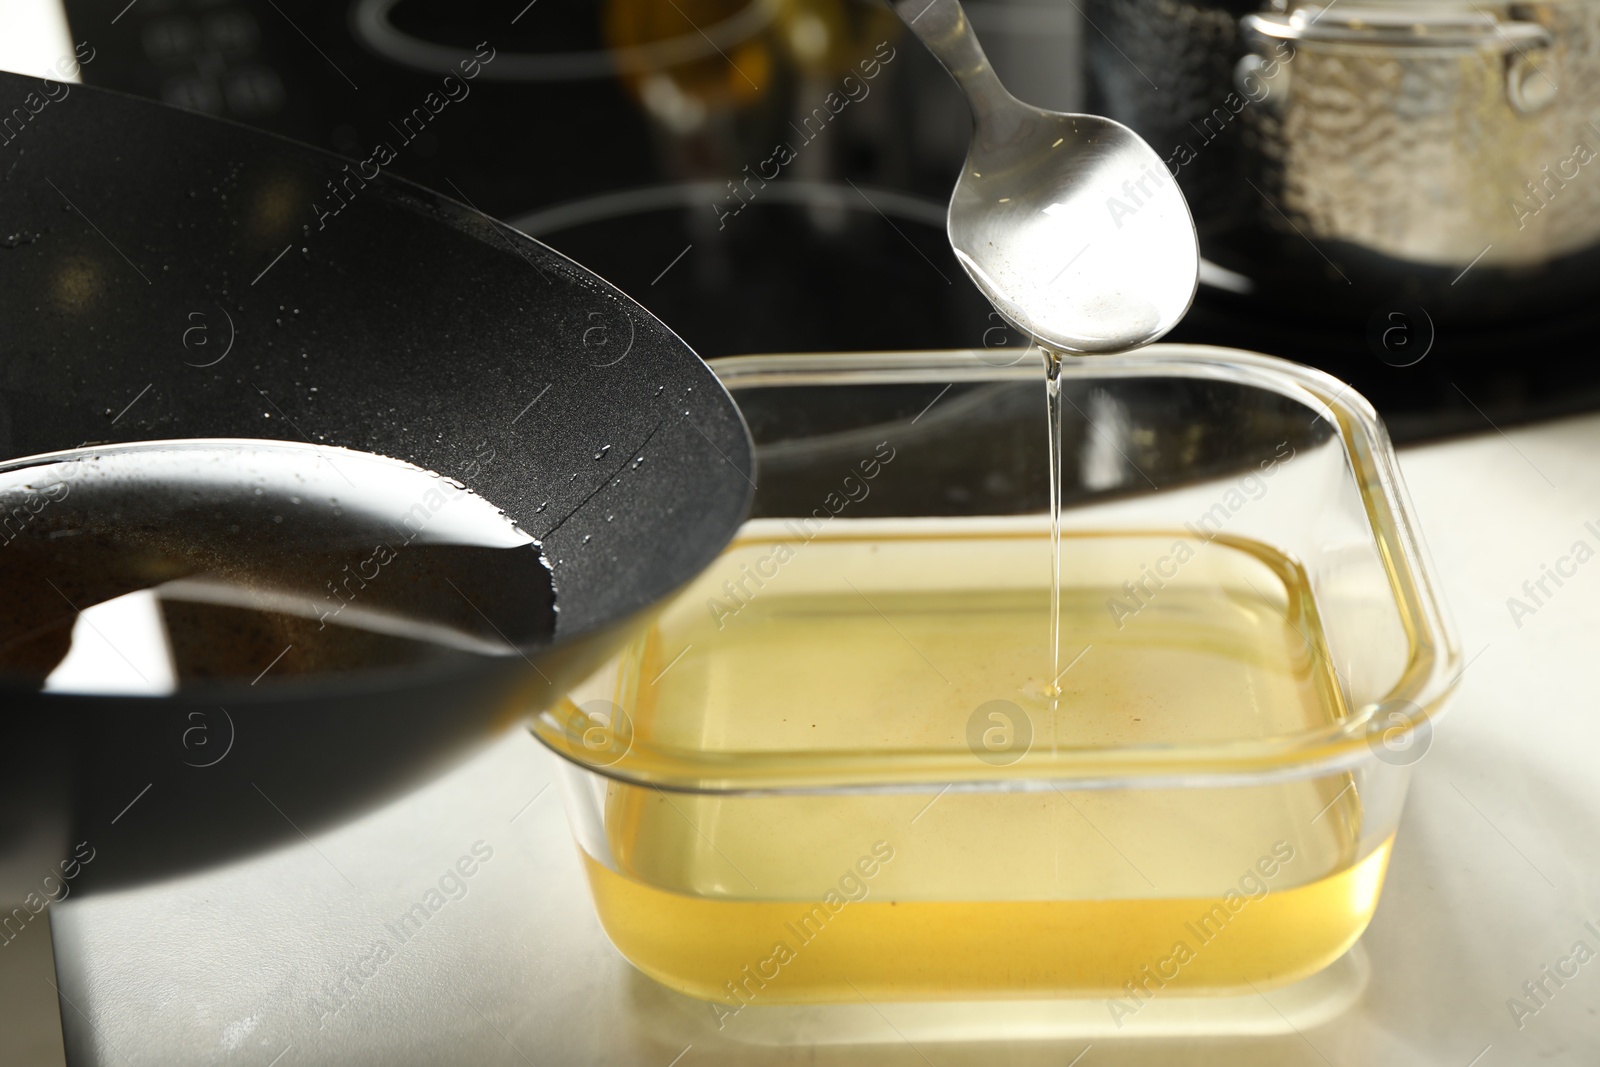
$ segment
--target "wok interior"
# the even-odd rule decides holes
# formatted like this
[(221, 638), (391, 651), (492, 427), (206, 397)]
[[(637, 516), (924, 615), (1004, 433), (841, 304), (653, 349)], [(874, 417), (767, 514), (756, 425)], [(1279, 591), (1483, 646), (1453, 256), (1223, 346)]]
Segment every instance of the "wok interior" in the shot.
[[(540, 543), (551, 564), (560, 607), (554, 642), (518, 655), (435, 665), (353, 686), (237, 687), (228, 701), (76, 696), (30, 691), (5, 695), (29, 736), (6, 756), (7, 806), (23, 817), (70, 808), (75, 825), (103, 827), (147, 783), (150, 793), (116, 828), (129, 874), (143, 877), (278, 842), (296, 833), (261, 800), (263, 789), (306, 833), (409, 787), (524, 714), (611, 649), (634, 619), (710, 563), (744, 519), (752, 491), (751, 445), (737, 410), (709, 370), (674, 334), (628, 297), (557, 253), (453, 201), (387, 176), (353, 182), (345, 160), (269, 135), (85, 86), (74, 88), (73, 105), (41, 112), (0, 188), (9, 227), (39, 236), (0, 255), (0, 458), (15, 459), (92, 445), (240, 437), (342, 447), (399, 459), (464, 482)], [(239, 738), (228, 757), (200, 774), (181, 742), (186, 714), (224, 707)], [(0, 73), (0, 91), (19, 99), (41, 83)], [(336, 185), (347, 191), (336, 216), (316, 209)], [(113, 879), (115, 861), (95, 863), (96, 878)]]

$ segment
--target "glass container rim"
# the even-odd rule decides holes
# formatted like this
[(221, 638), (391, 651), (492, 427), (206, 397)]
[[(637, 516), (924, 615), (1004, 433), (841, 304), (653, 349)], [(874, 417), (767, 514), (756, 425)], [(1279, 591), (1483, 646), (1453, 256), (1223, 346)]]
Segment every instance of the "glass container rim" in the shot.
[[(1187, 378), (1226, 381), (1260, 388), (1301, 402), (1334, 430), (1353, 476), (1408, 644), (1405, 666), (1391, 690), (1329, 726), (1274, 737), (1192, 743), (1066, 748), (998, 767), (949, 750), (900, 750), (889, 756), (842, 752), (770, 753), (712, 753), (656, 748), (648, 760), (592, 761), (570, 741), (557, 705), (536, 717), (531, 731), (552, 751), (583, 768), (622, 782), (680, 792), (754, 795), (996, 790), (1224, 787), (1315, 777), (1379, 761), (1378, 748), (1432, 729), (1462, 673), (1462, 655), (1447, 613), (1434, 588), (1432, 562), (1411, 518), (1411, 505), (1387, 431), (1371, 404), (1341, 379), (1287, 359), (1206, 345), (1155, 344), (1130, 353), (1064, 358), (1065, 379)], [(1001, 381), (1042, 378), (1043, 355), (1031, 348), (747, 355), (707, 361), (731, 394), (752, 388)], [(1383, 707), (1412, 709), (1401, 728), (1377, 718)], [(1017, 353), (1009, 364), (994, 361), (1001, 351)]]

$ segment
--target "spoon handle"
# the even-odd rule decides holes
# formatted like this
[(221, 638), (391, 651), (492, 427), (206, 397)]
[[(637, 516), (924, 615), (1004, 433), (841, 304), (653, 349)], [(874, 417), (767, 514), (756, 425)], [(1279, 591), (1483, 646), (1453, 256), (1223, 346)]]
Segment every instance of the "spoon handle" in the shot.
[(972, 30), (959, 0), (892, 0), (892, 5), (899, 16), (953, 77), (964, 91), (975, 117), (978, 121), (1014, 102), (993, 71), (975, 34)]

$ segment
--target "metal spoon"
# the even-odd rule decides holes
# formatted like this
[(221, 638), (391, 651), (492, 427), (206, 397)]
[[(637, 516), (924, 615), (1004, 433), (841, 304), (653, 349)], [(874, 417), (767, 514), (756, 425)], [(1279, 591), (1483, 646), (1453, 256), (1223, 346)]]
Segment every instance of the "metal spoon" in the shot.
[(976, 126), (964, 168), (952, 194), (947, 230), (953, 249), (974, 282), (1005, 318), (1044, 348), (1067, 353), (1115, 352), (1160, 338), (1187, 312), (1196, 290), (1199, 258), (1196, 233), (1185, 199), (1157, 153), (1133, 130), (1101, 116), (1052, 112), (1026, 105), (1011, 95), (994, 74), (958, 0), (892, 0), (897, 13), (957, 81), (971, 105)]

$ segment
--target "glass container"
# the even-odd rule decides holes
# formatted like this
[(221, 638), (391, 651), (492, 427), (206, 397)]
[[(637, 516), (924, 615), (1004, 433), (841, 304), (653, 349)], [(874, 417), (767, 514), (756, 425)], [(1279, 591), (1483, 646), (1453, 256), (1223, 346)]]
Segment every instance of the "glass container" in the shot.
[(1359, 939), (1377, 904), (1410, 776), (1461, 666), (1384, 428), (1367, 402), (1332, 377), (1279, 359), (1222, 349), (1160, 344), (1132, 354), (1071, 361), (1064, 370), (1060, 654), (1049, 649), (1050, 557), (1046, 399), (1039, 353), (1013, 350), (735, 357), (712, 363), (747, 418), (759, 455), (754, 514), (719, 561), (679, 593), (625, 651), (535, 722), (535, 734), (561, 756), (566, 805), (604, 929), (622, 954), (655, 980), (712, 1003), (720, 1020), (754, 1003), (1084, 996), (1109, 997), (1114, 1013), (1134, 1014), (1155, 995), (1260, 991), (1314, 974)]

